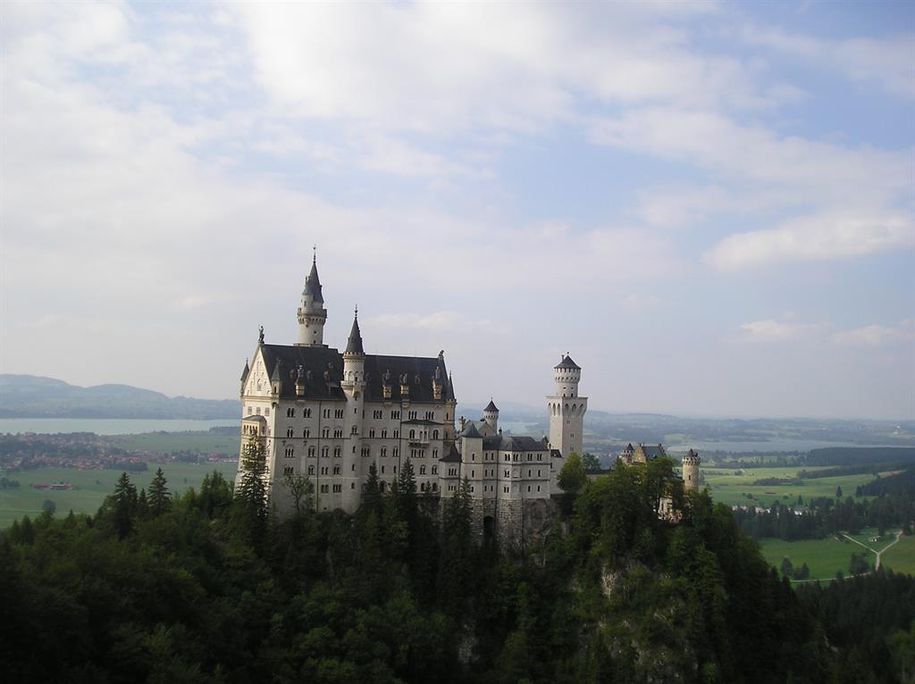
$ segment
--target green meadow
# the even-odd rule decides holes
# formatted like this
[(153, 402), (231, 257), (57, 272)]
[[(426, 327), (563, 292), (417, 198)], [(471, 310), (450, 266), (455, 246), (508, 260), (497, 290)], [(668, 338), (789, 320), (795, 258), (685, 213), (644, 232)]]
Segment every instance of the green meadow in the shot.
[[(14, 521), (26, 515), (34, 516), (41, 513), (43, 503), (46, 499), (53, 501), (58, 515), (66, 515), (71, 509), (76, 513), (95, 513), (107, 495), (111, 493), (122, 470), (82, 470), (63, 468), (43, 468), (35, 470), (21, 471), (7, 474), (8, 478), (20, 481), (20, 487), (0, 490), (0, 529), (8, 526)], [(235, 479), (236, 463), (194, 464), (174, 462), (164, 464), (148, 463), (148, 471), (130, 473), (131, 481), (139, 487), (147, 488), (158, 467), (162, 467), (169, 489), (174, 493), (179, 493), (190, 487), (198, 487), (207, 473), (217, 470), (230, 480)], [(76, 486), (69, 490), (48, 490), (34, 489), (31, 485), (38, 483), (70, 483)]]
[[(873, 479), (873, 474), (862, 474), (810, 479), (787, 484), (754, 485), (753, 482), (762, 479), (775, 478), (786, 479), (795, 478), (802, 468), (794, 466), (760, 468), (726, 469), (711, 467), (704, 473), (705, 483), (714, 501), (730, 505), (756, 505), (769, 508), (776, 501), (783, 503), (794, 503), (800, 495), (805, 500), (818, 497), (834, 497), (838, 486), (842, 488), (842, 497), (854, 496), (856, 487), (865, 484)], [(807, 471), (821, 470), (826, 468), (807, 467)]]
[[(764, 539), (759, 542), (763, 555), (772, 566), (780, 569), (783, 558), (788, 557), (796, 569), (806, 562), (810, 570), (810, 579), (830, 580), (834, 578), (839, 571), (848, 576), (851, 553), (864, 553), (866, 550), (850, 541), (829, 537), (821, 540), (802, 540), (789, 542), (777, 539)], [(872, 566), (875, 560), (875, 554), (868, 553), (868, 561)]]
[(915, 575), (915, 536), (904, 536), (900, 538), (899, 542), (883, 553), (882, 557), (881, 566), (899, 573)]

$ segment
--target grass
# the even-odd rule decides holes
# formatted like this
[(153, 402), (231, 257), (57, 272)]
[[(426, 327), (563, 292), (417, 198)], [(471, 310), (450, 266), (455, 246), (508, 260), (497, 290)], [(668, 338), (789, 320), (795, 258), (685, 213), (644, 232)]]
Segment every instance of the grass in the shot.
[(915, 536), (902, 536), (897, 544), (893, 546), (882, 555), (881, 567), (894, 570), (894, 572), (915, 575)]
[(876, 555), (847, 540), (839, 541), (832, 537), (819, 540), (802, 540), (789, 542), (777, 539), (766, 539), (760, 540), (761, 551), (765, 559), (776, 568), (780, 568), (783, 558), (788, 557), (796, 569), (806, 562), (810, 570), (810, 579), (831, 580), (840, 571), (847, 576), (851, 554), (864, 552), (868, 554), (868, 560), (871, 565), (876, 561)]
[[(833, 477), (804, 480), (798, 483), (771, 485), (753, 485), (754, 480), (770, 478), (793, 479), (802, 468), (790, 467), (749, 468), (737, 469), (710, 468), (704, 475), (706, 484), (714, 501), (730, 505), (754, 505), (769, 507), (776, 501), (783, 503), (794, 503), (800, 495), (805, 501), (818, 497), (834, 497), (837, 487), (841, 486), (843, 497), (854, 496), (856, 487), (865, 484), (873, 479), (873, 474), (846, 475)], [(808, 467), (808, 471), (823, 469)]]
[[(55, 502), (57, 515), (66, 515), (71, 509), (76, 513), (95, 513), (107, 495), (111, 493), (121, 470), (82, 470), (62, 468), (44, 468), (40, 469), (15, 472), (6, 476), (20, 482), (21, 486), (14, 489), (0, 490), (0, 530), (26, 515), (34, 516), (41, 513), (43, 501), (48, 500)], [(178, 493), (190, 487), (198, 487), (206, 474), (218, 469), (229, 481), (235, 478), (236, 463), (203, 464), (199, 465), (175, 462), (164, 464), (148, 463), (148, 471), (130, 473), (131, 481), (138, 487), (146, 488), (151, 481), (157, 468), (161, 466), (172, 493)], [(67, 482), (75, 485), (75, 489), (59, 491), (32, 489), (32, 483), (52, 483)]]
[(154, 432), (138, 434), (118, 435), (109, 437), (114, 443), (123, 448), (134, 451), (164, 454), (171, 454), (177, 452), (193, 452), (203, 454), (214, 453), (236, 455), (240, 452), (240, 438), (239, 433), (229, 434), (207, 431), (197, 431), (193, 432)]

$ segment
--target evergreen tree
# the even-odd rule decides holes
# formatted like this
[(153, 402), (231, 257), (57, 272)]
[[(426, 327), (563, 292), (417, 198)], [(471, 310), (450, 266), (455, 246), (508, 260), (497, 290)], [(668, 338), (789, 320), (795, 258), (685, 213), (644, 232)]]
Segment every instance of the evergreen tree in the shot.
[(167, 511), (171, 505), (171, 494), (167, 486), (167, 481), (160, 466), (157, 470), (154, 477), (148, 488), (148, 504), (150, 512), (154, 518)]
[(259, 548), (267, 528), (268, 515), (266, 450), (263, 444), (256, 435), (250, 435), (244, 445), (240, 465), (240, 479), (234, 493), (238, 504), (238, 518), (251, 544)]

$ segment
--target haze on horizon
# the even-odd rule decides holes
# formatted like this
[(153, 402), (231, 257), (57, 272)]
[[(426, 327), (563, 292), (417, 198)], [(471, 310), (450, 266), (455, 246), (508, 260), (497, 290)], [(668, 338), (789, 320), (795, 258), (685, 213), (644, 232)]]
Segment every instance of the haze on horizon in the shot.
[(693, 415), (915, 418), (915, 6), (910, 3), (671, 3), (459, 5), (432, 3), (316, 4), (4, 3), (0, 8), (0, 372), (45, 375), (81, 385), (124, 383), (176, 395), (232, 399), (262, 323), (269, 343), (294, 343), (296, 305), (316, 245), (328, 316), (324, 342), (343, 349), (356, 304), (367, 352), (434, 356), (443, 348), (461, 402), (485, 398), (536, 406), (551, 389), (551, 369), (566, 351), (584, 368), (581, 388), (595, 410)]

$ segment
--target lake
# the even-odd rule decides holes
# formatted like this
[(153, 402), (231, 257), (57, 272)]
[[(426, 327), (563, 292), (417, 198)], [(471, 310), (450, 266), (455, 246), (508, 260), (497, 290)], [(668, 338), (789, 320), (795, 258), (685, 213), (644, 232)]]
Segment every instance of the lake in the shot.
[(240, 426), (240, 419), (205, 420), (163, 419), (91, 419), (69, 418), (0, 418), (0, 434), (9, 433), (23, 433), (28, 432), (49, 434), (58, 433), (89, 432), (102, 435), (135, 434), (153, 432), (161, 432), (208, 431), (211, 427)]

